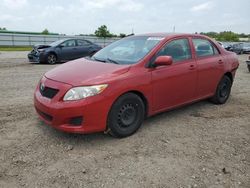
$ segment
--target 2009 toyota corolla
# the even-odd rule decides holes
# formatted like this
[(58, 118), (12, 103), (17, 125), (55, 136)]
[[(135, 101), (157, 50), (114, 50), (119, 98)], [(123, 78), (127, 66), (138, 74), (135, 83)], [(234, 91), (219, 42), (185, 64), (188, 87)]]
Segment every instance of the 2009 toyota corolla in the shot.
[(225, 50), (216, 42), (205, 36), (193, 34), (148, 34), (128, 37), (113, 43), (98, 52), (90, 58), (82, 58), (59, 66), (46, 73), (40, 81), (36, 89), (34, 97), (34, 104), (40, 118), (48, 124), (62, 131), (77, 133), (89, 133), (103, 131), (107, 132), (116, 137), (126, 137), (136, 132), (143, 122), (144, 119), (157, 113), (175, 108), (190, 103), (204, 99), (209, 99), (216, 104), (222, 104), (226, 102), (229, 97), (236, 70), (239, 65), (236, 54)]

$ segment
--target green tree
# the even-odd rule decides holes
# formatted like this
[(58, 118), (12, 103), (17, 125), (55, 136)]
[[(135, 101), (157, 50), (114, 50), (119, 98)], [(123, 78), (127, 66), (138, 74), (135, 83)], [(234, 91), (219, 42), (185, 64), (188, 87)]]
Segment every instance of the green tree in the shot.
[(122, 38), (126, 37), (126, 34), (122, 33), (121, 34), (120, 32), (119, 37)]
[(42, 32), (42, 34), (48, 35), (49, 33), (48, 29), (44, 29)]
[(199, 33), (210, 37), (215, 39), (219, 41), (226, 41), (235, 42), (239, 41), (239, 37), (245, 34), (238, 34), (231, 31), (224, 31), (219, 33), (215, 32), (203, 32)]
[(0, 30), (2, 30), (6, 31), (7, 29), (5, 27), (1, 28), (0, 26)]
[(203, 32), (199, 33), (207, 36), (208, 36), (212, 38), (217, 38), (218, 34), (219, 33), (215, 32), (212, 31), (210, 32), (205, 33)]
[(108, 31), (110, 30), (108, 30), (106, 25), (104, 25), (100, 26), (95, 32), (95, 35), (98, 37), (112, 37), (113, 35)]
[(220, 41), (229, 41), (238, 42), (239, 40), (239, 35), (231, 31), (223, 31), (225, 32), (220, 32), (217, 38), (216, 39)]

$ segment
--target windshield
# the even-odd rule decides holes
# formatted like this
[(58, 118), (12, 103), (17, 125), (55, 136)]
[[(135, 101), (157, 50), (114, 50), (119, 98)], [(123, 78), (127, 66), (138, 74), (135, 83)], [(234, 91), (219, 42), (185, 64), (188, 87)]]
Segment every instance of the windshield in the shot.
[(51, 43), (50, 46), (56, 46), (65, 41), (65, 39), (62, 39)]
[(165, 38), (159, 37), (138, 36), (134, 36), (132, 37), (124, 38), (109, 45), (96, 53), (92, 58), (94, 60), (110, 63), (121, 64), (134, 64), (136, 63), (148, 54), (160, 41), (164, 39)]

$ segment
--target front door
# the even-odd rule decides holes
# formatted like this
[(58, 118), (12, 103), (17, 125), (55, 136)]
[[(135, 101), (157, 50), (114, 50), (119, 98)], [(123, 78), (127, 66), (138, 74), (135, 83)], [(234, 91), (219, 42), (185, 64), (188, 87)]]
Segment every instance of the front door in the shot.
[(62, 60), (72, 60), (77, 58), (77, 54), (76, 41), (73, 39), (69, 39), (71, 40), (68, 40), (64, 42), (60, 45), (59, 53), (61, 61)]
[(197, 66), (195, 61), (192, 57), (192, 55), (189, 40), (186, 38), (182, 38), (178, 39), (175, 39), (167, 43), (157, 54), (155, 58), (158, 56), (164, 56), (162, 55), (172, 56), (173, 60), (173, 64), (168, 66), (160, 66), (155, 68), (152, 72), (153, 94), (153, 107), (155, 112), (162, 111), (179, 105), (184, 104), (194, 99), (196, 86), (197, 76)]

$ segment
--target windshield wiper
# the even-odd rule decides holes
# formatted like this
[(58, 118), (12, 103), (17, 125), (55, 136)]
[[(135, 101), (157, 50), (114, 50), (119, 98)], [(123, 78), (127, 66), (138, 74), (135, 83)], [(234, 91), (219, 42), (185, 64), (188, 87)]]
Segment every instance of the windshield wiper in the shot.
[(112, 59), (108, 58), (107, 57), (107, 61), (115, 64), (120, 64), (118, 62)]
[(99, 59), (95, 57), (91, 56), (93, 57), (90, 58), (96, 61), (103, 62), (107, 62), (103, 59)]

